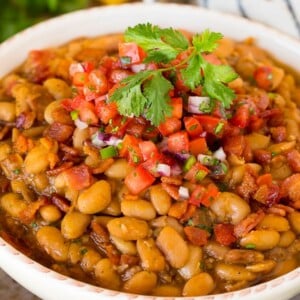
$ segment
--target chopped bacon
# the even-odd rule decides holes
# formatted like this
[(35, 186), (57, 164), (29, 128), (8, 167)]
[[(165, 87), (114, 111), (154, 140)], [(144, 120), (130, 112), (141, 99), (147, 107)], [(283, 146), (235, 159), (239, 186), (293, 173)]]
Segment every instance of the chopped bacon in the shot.
[(162, 187), (173, 199), (178, 200), (180, 199), (179, 193), (179, 189), (178, 186), (162, 182)]
[(270, 163), (272, 158), (271, 152), (263, 149), (258, 149), (256, 150), (255, 150), (253, 154), (254, 154), (254, 159), (257, 163), (265, 165)]
[(69, 188), (76, 190), (80, 190), (84, 188), (88, 187), (92, 184), (93, 178), (90, 169), (84, 164), (78, 166), (72, 167), (64, 171), (67, 183)]
[(300, 201), (300, 174), (298, 173), (293, 175), (292, 175), (284, 180), (281, 186), (281, 194), (283, 197), (287, 197), (294, 202)]
[(161, 182), (168, 184), (174, 185), (176, 186), (180, 186), (182, 184), (182, 180), (181, 177), (172, 177), (162, 176), (161, 178)]
[(50, 199), (53, 204), (57, 207), (63, 212), (68, 212), (70, 208), (70, 204), (68, 200), (65, 198), (57, 194), (53, 194), (55, 195), (52, 195), (51, 199)]
[(244, 175), (242, 183), (238, 186), (236, 190), (238, 194), (242, 197), (247, 200), (249, 200), (251, 196), (255, 193), (257, 189), (256, 180), (254, 176), (247, 170), (246, 171)]
[(29, 111), (25, 112), (22, 112), (16, 119), (16, 128), (21, 129), (26, 129), (30, 128), (33, 124), (35, 120), (36, 116), (37, 115), (33, 112)]
[(69, 139), (72, 135), (74, 130), (74, 127), (70, 125), (55, 122), (53, 123), (52, 123), (46, 131), (46, 135), (51, 138), (56, 140), (59, 142), (64, 142)]
[(273, 140), (277, 143), (278, 143), (282, 142), (286, 140), (287, 133), (286, 132), (286, 127), (282, 126), (277, 126), (279, 127), (274, 127), (270, 128), (270, 130)]
[(295, 209), (289, 206), (284, 205), (280, 204), (276, 204), (269, 208), (268, 208), (267, 212), (270, 213), (282, 216), (286, 216), (287, 213), (290, 213), (294, 211)]
[(203, 246), (207, 244), (208, 240), (209, 234), (206, 230), (198, 228), (191, 226), (187, 226), (183, 228), (188, 240), (193, 244), (197, 246)]
[(236, 225), (234, 227), (234, 235), (238, 238), (244, 237), (246, 235), (260, 223), (263, 218), (264, 218), (265, 214), (262, 210), (258, 210), (256, 213), (252, 213), (250, 214)]
[(214, 232), (216, 239), (216, 241), (220, 243), (221, 245), (228, 246), (234, 243), (237, 239), (234, 235), (234, 226), (231, 224), (216, 224), (214, 227)]
[(60, 173), (72, 167), (73, 166), (73, 162), (65, 162), (58, 167), (54, 169), (46, 171), (46, 174), (49, 176), (56, 176)]
[(31, 223), (34, 219), (37, 212), (41, 207), (46, 205), (48, 203), (48, 199), (44, 196), (40, 196), (37, 201), (29, 203), (25, 209), (20, 213), (20, 219), (22, 223), (27, 224)]
[(278, 185), (272, 183), (272, 184), (269, 185), (265, 184), (260, 185), (257, 190), (253, 196), (254, 199), (259, 202), (268, 206), (271, 206), (277, 203), (278, 203), (279, 200), (281, 195), (280, 194), (280, 189)]
[(225, 152), (230, 154), (234, 154), (240, 157), (242, 155), (246, 144), (245, 137), (241, 135), (236, 135), (238, 136), (231, 136), (225, 139), (223, 147)]
[(300, 152), (298, 150), (294, 149), (290, 151), (286, 154), (286, 155), (289, 166), (291, 167), (294, 172), (300, 172)]
[(120, 260), (120, 265), (124, 265), (133, 266), (138, 264), (139, 262), (139, 257), (134, 255), (124, 254), (122, 254)]

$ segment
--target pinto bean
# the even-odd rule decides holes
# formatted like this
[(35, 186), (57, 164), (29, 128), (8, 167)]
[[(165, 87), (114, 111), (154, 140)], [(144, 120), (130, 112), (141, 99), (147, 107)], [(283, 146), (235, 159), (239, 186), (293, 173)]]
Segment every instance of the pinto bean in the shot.
[(244, 264), (246, 265), (252, 263), (258, 263), (263, 261), (264, 259), (264, 255), (260, 252), (254, 250), (234, 249), (230, 249), (226, 254), (224, 258), (225, 263), (236, 264)]
[(153, 290), (156, 285), (157, 281), (157, 276), (155, 273), (146, 271), (142, 271), (133, 275), (124, 285), (124, 291), (131, 293), (140, 294), (148, 294)]
[(113, 164), (108, 167), (108, 169), (106, 169), (105, 174), (108, 177), (116, 179), (123, 179), (131, 172), (132, 168), (125, 159), (117, 159), (119, 160), (115, 160)]
[(161, 185), (156, 185), (150, 188), (150, 199), (154, 207), (158, 214), (162, 215), (166, 215), (168, 212), (171, 206), (171, 196), (163, 189)]
[(8, 193), (4, 195), (3, 195), (0, 200), (1, 207), (11, 216), (17, 218), (19, 218), (23, 210), (24, 211), (25, 210), (27, 206), (25, 201), (21, 198), (19, 194), (13, 193)]
[(259, 229), (269, 229), (274, 230), (280, 232), (288, 231), (290, 228), (290, 226), (288, 221), (286, 218), (276, 215), (272, 214), (269, 214), (265, 215), (261, 222), (258, 224), (256, 228)]
[(3, 121), (8, 122), (12, 122), (15, 120), (16, 116), (16, 106), (14, 102), (0, 102), (0, 120)]
[(158, 247), (164, 254), (167, 260), (173, 268), (181, 268), (187, 263), (189, 255), (189, 250), (186, 241), (180, 236), (176, 230), (169, 226), (165, 226), (160, 232), (157, 238), (156, 242)]
[(238, 265), (234, 265), (222, 263), (218, 263), (215, 268), (215, 269), (217, 276), (224, 280), (229, 281), (238, 281), (243, 280), (250, 281), (255, 279), (256, 278), (256, 274), (252, 272), (247, 270), (245, 267)]
[(155, 244), (154, 240), (151, 238), (149, 239), (142, 239), (137, 241), (137, 250), (139, 255), (141, 259), (141, 264), (144, 269), (148, 271), (159, 272), (157, 271), (162, 271), (165, 267), (165, 259), (164, 257)]
[(42, 206), (39, 211), (39, 212), (41, 216), (46, 222), (51, 223), (58, 221), (61, 217), (62, 216), (61, 212), (55, 205), (51, 204), (43, 206)]
[(293, 230), (296, 234), (299, 234), (300, 232), (300, 212), (296, 211), (292, 212), (288, 215), (288, 217), (289, 221)]
[(265, 251), (263, 250), (268, 250), (273, 248), (278, 244), (280, 237), (279, 233), (277, 231), (273, 230), (253, 230), (250, 232), (240, 240), (240, 245), (243, 247), (247, 247), (247, 245), (255, 245), (255, 249), (258, 250)]
[(293, 241), (294, 241), (296, 237), (295, 233), (291, 230), (287, 230), (289, 231), (282, 232), (280, 236), (280, 241), (279, 239), (278, 247), (282, 247), (285, 248), (291, 245)]
[(154, 219), (156, 215), (156, 212), (151, 202), (142, 199), (138, 199), (136, 200), (125, 200), (121, 201), (121, 210), (124, 215), (130, 217), (136, 217), (145, 220), (149, 220), (147, 221)]
[(147, 236), (149, 232), (149, 228), (147, 222), (131, 217), (119, 217), (121, 218), (116, 218), (109, 221), (107, 225), (108, 230), (110, 234), (126, 241), (142, 239), (146, 237), (148, 237)]
[(210, 274), (204, 272), (199, 274), (198, 274), (193, 277), (186, 282), (183, 289), (182, 295), (187, 297), (194, 296), (199, 296), (206, 295), (212, 292), (215, 286), (214, 281)]

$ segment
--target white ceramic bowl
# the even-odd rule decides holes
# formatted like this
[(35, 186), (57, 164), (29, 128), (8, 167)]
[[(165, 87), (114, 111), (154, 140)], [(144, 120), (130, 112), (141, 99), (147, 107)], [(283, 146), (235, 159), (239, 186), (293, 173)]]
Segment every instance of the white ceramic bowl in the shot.
[[(256, 38), (258, 45), (270, 51), (278, 59), (295, 68), (300, 72), (300, 42), (262, 25), (251, 22), (241, 18), (210, 11), (192, 6), (168, 5), (159, 4), (151, 5), (136, 4), (113, 7), (94, 8), (65, 15), (45, 22), (26, 30), (10, 39), (0, 45), (0, 77), (19, 65), (25, 58), (30, 50), (63, 44), (72, 39), (83, 36), (94, 36), (103, 34), (123, 31), (126, 27), (145, 22), (149, 22), (163, 26), (171, 26), (192, 31), (200, 31), (206, 28), (221, 32), (226, 36), (239, 40), (251, 36)], [(77, 300), (107, 300), (114, 296), (120, 299), (154, 300), (159, 298), (133, 295), (103, 289), (74, 280), (52, 271), (26, 257), (0, 238), (0, 266), (13, 278), (26, 288), (43, 299), (64, 300), (68, 299)], [(235, 292), (194, 298), (198, 300), (251, 299), (261, 299), (265, 300), (277, 298), (281, 300), (288, 299), (300, 292), (300, 268), (274, 280)]]

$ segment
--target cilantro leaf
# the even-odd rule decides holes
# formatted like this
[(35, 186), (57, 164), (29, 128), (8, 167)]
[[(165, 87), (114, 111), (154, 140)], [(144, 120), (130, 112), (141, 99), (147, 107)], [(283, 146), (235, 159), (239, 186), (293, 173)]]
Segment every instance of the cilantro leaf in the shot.
[(179, 31), (175, 30), (172, 28), (167, 28), (163, 29), (160, 29), (160, 35), (163, 41), (175, 48), (178, 49), (185, 50), (188, 48), (189, 44), (189, 43), (186, 37)]
[(148, 57), (146, 61), (162, 62), (166, 63), (170, 61), (176, 57), (179, 51), (172, 46), (162, 40), (161, 30), (158, 26), (154, 26), (149, 23), (145, 24), (139, 24), (134, 27), (129, 27), (125, 32), (125, 42), (135, 42), (141, 47), (148, 53)]
[(214, 51), (217, 47), (218, 46), (217, 41), (221, 39), (224, 36), (220, 33), (212, 32), (210, 30), (206, 30), (201, 33), (203, 34), (197, 34), (193, 37), (192, 42), (193, 46), (196, 48), (197, 52), (210, 52)]
[(211, 97), (216, 99), (222, 103), (225, 108), (229, 108), (231, 103), (235, 96), (234, 92), (229, 88), (226, 86), (217, 78), (214, 76), (216, 75), (213, 68), (211, 64), (207, 64), (204, 69), (205, 77), (203, 88), (206, 93)]
[(169, 93), (170, 89), (174, 87), (172, 85), (160, 72), (153, 74), (150, 80), (146, 81), (144, 85), (144, 94), (148, 101), (146, 110), (145, 115), (148, 120), (151, 120), (152, 125), (158, 126), (163, 120), (164, 122), (165, 117), (171, 115), (171, 107), (169, 103), (170, 102)]
[(201, 82), (202, 78), (201, 73), (201, 67), (203, 60), (201, 56), (197, 54), (193, 56), (192, 57), (188, 63), (187, 68), (181, 70), (182, 77), (184, 81), (185, 85), (192, 89), (196, 88)]

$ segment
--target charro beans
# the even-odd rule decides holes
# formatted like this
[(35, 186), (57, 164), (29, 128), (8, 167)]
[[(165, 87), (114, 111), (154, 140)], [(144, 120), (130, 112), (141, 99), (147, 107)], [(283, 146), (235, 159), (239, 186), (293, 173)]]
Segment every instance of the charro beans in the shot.
[(132, 255), (136, 255), (137, 251), (137, 248), (134, 242), (121, 239), (115, 236), (112, 235), (110, 236), (111, 240), (116, 247), (121, 253), (126, 254)]
[(142, 239), (148, 236), (149, 232), (149, 228), (147, 222), (131, 217), (121, 217), (119, 218), (115, 218), (108, 222), (107, 227), (111, 235), (113, 235), (121, 239), (126, 240), (135, 240)]
[[(79, 252), (82, 257), (81, 260), (80, 264), (83, 270), (84, 270), (87, 272), (95, 271), (93, 270), (96, 268), (97, 264), (102, 258), (100, 254), (96, 251), (93, 249), (88, 248), (84, 247), (81, 246)], [(106, 265), (106, 263), (103, 264)]]
[(25, 202), (20, 196), (19, 194), (13, 193), (8, 193), (4, 195), (3, 195), (0, 200), (1, 206), (7, 213), (13, 217), (18, 218), (19, 218), (21, 213), (27, 206)]
[(67, 213), (62, 220), (61, 225), (61, 229), (63, 236), (67, 239), (75, 239), (81, 236), (85, 232), (88, 225), (90, 224), (91, 218), (90, 216), (76, 211), (72, 211), (68, 213)]
[(249, 247), (249, 245), (253, 245), (253, 248), (254, 246), (256, 250), (268, 250), (274, 248), (278, 243), (280, 239), (280, 235), (277, 231), (273, 230), (265, 230), (259, 229), (261, 230), (253, 230), (240, 240), (240, 245), (243, 247)]
[(77, 205), (79, 211), (85, 214), (92, 214), (100, 212), (106, 208), (109, 204), (111, 201), (111, 188), (108, 182), (104, 180), (101, 180), (96, 182), (91, 186), (85, 190), (81, 192), (81, 193), (78, 198)]
[(125, 200), (121, 201), (121, 210), (124, 215), (130, 217), (135, 217), (143, 219), (148, 221), (154, 219), (156, 215), (156, 212), (151, 202), (141, 199), (138, 199), (134, 200)]
[(171, 206), (171, 198), (169, 194), (163, 189), (161, 185), (156, 185), (150, 188), (150, 198), (153, 205), (155, 209), (159, 215), (163, 215), (167, 214)]
[(114, 162), (105, 172), (105, 175), (110, 178), (119, 179), (123, 179), (129, 174), (132, 169), (132, 168), (125, 159), (119, 159), (115, 161)]
[(185, 283), (183, 290), (183, 296), (189, 297), (192, 296), (199, 296), (206, 295), (212, 292), (214, 288), (214, 281), (210, 274), (206, 273), (201, 273), (199, 274), (194, 276)]
[(141, 259), (141, 264), (144, 269), (148, 271), (152, 271), (155, 272), (164, 270), (166, 264), (165, 263), (165, 259), (164, 257), (155, 244), (155, 241), (151, 238), (149, 239), (141, 239), (137, 241), (137, 250), (139, 255)]
[(55, 205), (49, 204), (50, 205), (46, 205), (40, 208), (39, 212), (41, 216), (46, 222), (51, 223), (58, 221), (61, 218), (62, 214), (60, 210)]
[(63, 236), (60, 231), (60, 230), (52, 226), (45, 226), (40, 228), (37, 232), (36, 236), (38, 242), (41, 246), (51, 257), (57, 261), (62, 262), (63, 262), (67, 261), (68, 257), (68, 248), (67, 244), (65, 244)]
[(296, 211), (292, 212), (288, 215), (288, 217), (289, 221), (291, 225), (291, 226), (297, 235), (298, 234), (300, 233), (300, 212)]
[(282, 232), (280, 236), (280, 241), (279, 239), (278, 245), (279, 247), (283, 247), (285, 248), (291, 245), (291, 243), (295, 240), (296, 236), (294, 232), (290, 230), (287, 231), (283, 232)]
[(157, 281), (157, 276), (154, 272), (142, 271), (133, 275), (124, 285), (124, 291), (131, 293), (140, 294), (148, 294), (153, 290), (156, 285)]
[(8, 122), (12, 122), (15, 120), (16, 116), (16, 112), (15, 103), (13, 102), (0, 102), (0, 120), (3, 121)]
[(280, 232), (288, 231), (290, 228), (290, 226), (288, 221), (286, 218), (276, 215), (270, 214), (266, 214), (263, 219), (257, 226), (256, 228), (259, 229), (269, 229), (274, 230)]
[(252, 272), (247, 270), (244, 266), (227, 264), (223, 263), (218, 263), (215, 268), (217, 276), (224, 280), (231, 281), (239, 281), (243, 280), (248, 281), (254, 280), (257, 276)]
[(159, 248), (164, 254), (167, 260), (173, 268), (181, 268), (187, 263), (189, 255), (189, 249), (185, 240), (180, 236), (176, 230), (169, 226), (165, 226), (160, 232), (157, 238), (156, 243)]

